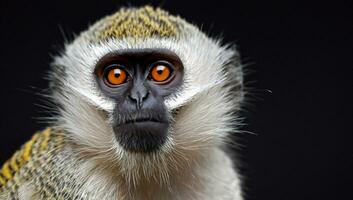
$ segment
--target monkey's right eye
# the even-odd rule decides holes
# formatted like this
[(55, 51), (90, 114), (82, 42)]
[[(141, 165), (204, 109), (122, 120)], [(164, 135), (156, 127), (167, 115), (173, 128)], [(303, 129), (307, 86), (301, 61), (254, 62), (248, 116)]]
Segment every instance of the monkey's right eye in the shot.
[(127, 72), (120, 67), (115, 65), (113, 65), (106, 70), (104, 78), (105, 78), (105, 83), (109, 86), (114, 87), (122, 84), (126, 82), (128, 77)]

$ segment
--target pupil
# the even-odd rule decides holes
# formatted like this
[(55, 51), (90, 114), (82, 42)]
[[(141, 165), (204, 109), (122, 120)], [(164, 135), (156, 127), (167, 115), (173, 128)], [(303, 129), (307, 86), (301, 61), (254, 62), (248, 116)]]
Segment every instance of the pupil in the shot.
[(120, 77), (121, 73), (121, 70), (119, 69), (115, 69), (114, 71), (114, 75), (116, 78)]
[(161, 66), (157, 66), (157, 72), (160, 76), (162, 74), (165, 68), (165, 66), (159, 65)]

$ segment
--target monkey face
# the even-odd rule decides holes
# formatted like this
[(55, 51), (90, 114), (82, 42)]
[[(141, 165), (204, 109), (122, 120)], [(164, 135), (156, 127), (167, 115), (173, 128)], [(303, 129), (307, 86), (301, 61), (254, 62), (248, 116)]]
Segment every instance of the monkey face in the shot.
[(79, 38), (69, 45), (63, 55), (55, 59), (51, 81), (53, 96), (59, 110), (58, 125), (67, 131), (72, 141), (76, 142), (84, 152), (104, 158), (130, 164), (131, 159), (150, 159), (177, 156), (188, 154), (194, 151), (198, 152), (211, 146), (219, 144), (231, 130), (230, 128), (234, 123), (232, 115), (234, 109), (237, 109), (242, 98), (241, 81), (241, 68), (233, 65), (232, 59), (235, 55), (232, 49), (228, 49), (209, 39), (195, 29), (190, 36), (178, 40), (174, 39), (147, 38), (143, 39), (113, 39), (96, 43), (86, 42)]
[(178, 56), (170, 50), (162, 49), (141, 49), (137, 50), (130, 50), (111, 52), (101, 58), (96, 65), (95, 72), (97, 82), (99, 87), (106, 96), (116, 103), (112, 113), (113, 119), (113, 129), (117, 140), (124, 149), (134, 152), (149, 152), (159, 149), (166, 141), (170, 124), (170, 115), (164, 103), (165, 98), (175, 93), (181, 85), (183, 78), (183, 66)]

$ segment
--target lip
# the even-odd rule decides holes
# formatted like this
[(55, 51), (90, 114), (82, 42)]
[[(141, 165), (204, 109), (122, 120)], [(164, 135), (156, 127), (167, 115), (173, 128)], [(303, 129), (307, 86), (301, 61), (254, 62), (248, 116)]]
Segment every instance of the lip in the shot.
[(137, 118), (135, 119), (130, 119), (125, 121), (125, 124), (129, 124), (144, 123), (162, 123), (161, 121), (153, 118)]

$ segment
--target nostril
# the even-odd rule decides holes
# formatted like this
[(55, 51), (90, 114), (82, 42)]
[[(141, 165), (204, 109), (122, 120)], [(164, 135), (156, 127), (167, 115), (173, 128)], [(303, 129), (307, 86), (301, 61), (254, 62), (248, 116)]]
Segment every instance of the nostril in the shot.
[(142, 98), (142, 101), (145, 101), (148, 97), (150, 93), (151, 92), (147, 92)]
[(134, 102), (137, 102), (137, 99), (131, 96), (132, 95), (127, 95), (130, 100)]

